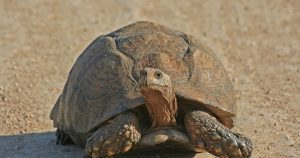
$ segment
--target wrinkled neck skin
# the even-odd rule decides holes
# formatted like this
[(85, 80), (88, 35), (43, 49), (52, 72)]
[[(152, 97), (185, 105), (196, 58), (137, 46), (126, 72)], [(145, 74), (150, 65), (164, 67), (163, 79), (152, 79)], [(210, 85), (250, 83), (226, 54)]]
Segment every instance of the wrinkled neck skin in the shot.
[(141, 91), (142, 94), (145, 98), (147, 109), (152, 120), (152, 128), (157, 127), (163, 127), (176, 126), (176, 125), (177, 104), (175, 94), (172, 88), (168, 87), (164, 87), (159, 89), (149, 89)]

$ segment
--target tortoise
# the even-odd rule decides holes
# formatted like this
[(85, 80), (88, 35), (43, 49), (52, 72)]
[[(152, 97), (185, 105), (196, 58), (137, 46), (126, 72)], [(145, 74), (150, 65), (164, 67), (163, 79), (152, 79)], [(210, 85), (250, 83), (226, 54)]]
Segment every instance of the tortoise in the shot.
[(233, 86), (223, 66), (212, 51), (200, 43), (195, 37), (159, 24), (145, 21), (140, 21), (121, 28), (111, 33), (97, 37), (84, 51), (78, 58), (71, 70), (64, 88), (50, 114), (54, 127), (57, 127), (57, 144), (75, 143), (85, 148), (86, 156), (94, 158), (109, 157), (136, 150), (157, 150), (166, 148), (187, 150), (198, 152), (206, 151), (216, 156), (223, 157), (238, 158), (251, 157), (252, 149), (252, 142), (244, 136), (231, 130), (234, 125), (237, 106)]

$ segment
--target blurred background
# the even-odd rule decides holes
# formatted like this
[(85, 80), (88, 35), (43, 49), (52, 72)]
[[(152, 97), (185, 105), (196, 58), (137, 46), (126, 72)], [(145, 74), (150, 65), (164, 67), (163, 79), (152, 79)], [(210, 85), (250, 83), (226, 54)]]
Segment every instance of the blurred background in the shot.
[(108, 33), (131, 23), (142, 20), (159, 23), (195, 36), (214, 51), (227, 70), (237, 92), (238, 102), (238, 118), (237, 125), (234, 130), (244, 134), (253, 140), (254, 147), (253, 157), (264, 158), (295, 158), (300, 157), (300, 31), (300, 0), (236, 0), (228, 1), (212, 0), (208, 1), (200, 0), (179, 1), (167, 0), (133, 0), (129, 1), (121, 0), (102, 1), (96, 0), (83, 1), (75, 0), (65, 1), (55, 0), (47, 1), (25, 0), (0, 0), (0, 157), (56, 157), (75, 157), (82, 154), (83, 150), (73, 147), (63, 147), (55, 146), (54, 128), (49, 117), (50, 110), (61, 92), (73, 63), (83, 50), (99, 35)]

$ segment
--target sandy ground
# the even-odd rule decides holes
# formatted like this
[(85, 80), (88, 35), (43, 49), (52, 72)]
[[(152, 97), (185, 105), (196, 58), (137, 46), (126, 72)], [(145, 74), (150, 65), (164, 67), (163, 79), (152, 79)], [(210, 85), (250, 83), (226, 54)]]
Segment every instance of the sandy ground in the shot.
[(99, 35), (107, 33), (130, 23), (140, 20), (147, 20), (163, 24), (170, 27), (196, 36), (213, 49), (226, 68), (234, 84), (238, 97), (238, 118), (237, 125), (234, 130), (244, 134), (253, 140), (255, 148), (253, 154), (254, 158), (300, 158), (300, 22), (300, 0), (251, 0), (221, 1), (217, 0), (205, 1), (190, 0), (185, 2), (144, 0), (128, 1), (117, 0), (111, 1), (61, 1), (57, 0), (45, 1), (28, 0), (24, 1), (8, 0), (0, 0), (0, 154), (0, 158), (35, 157), (60, 157), (73, 158), (82, 157), (83, 150), (73, 146), (64, 147), (55, 145), (54, 129), (48, 116), (53, 105), (62, 90), (69, 71), (77, 57), (91, 41)]

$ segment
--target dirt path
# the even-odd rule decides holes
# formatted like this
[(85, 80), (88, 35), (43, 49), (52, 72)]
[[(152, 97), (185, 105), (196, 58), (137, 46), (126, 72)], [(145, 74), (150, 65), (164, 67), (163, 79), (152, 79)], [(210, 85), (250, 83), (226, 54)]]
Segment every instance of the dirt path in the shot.
[[(82, 1), (74, 0), (70, 3), (58, 0), (46, 1), (38, 1), (32, 0), (22, 1), (0, 0), (0, 157), (18, 157), (25, 153), (32, 153), (28, 157), (53, 156), (54, 152), (59, 157), (73, 157), (79, 155), (76, 147), (58, 147), (54, 145), (54, 140), (52, 124), (48, 116), (52, 107), (63, 87), (69, 71), (76, 58), (91, 41), (97, 36), (114, 30), (120, 27), (139, 20), (150, 20), (188, 33), (200, 38), (203, 42), (214, 50), (228, 71), (238, 93), (238, 121), (235, 130), (245, 134), (251, 138), (255, 144), (254, 157), (262, 157), (283, 158), (288, 157), (295, 158), (300, 157), (300, 45), (300, 1), (294, 0), (284, 0), (220, 1), (216, 0), (206, 1), (191, 0), (184, 3), (176, 3), (172, 1), (133, 1), (127, 2), (119, 0), (111, 1)], [(33, 135), (26, 135), (31, 133), (38, 133)], [(50, 152), (41, 152), (45, 150)]]

